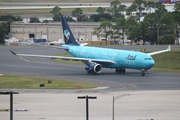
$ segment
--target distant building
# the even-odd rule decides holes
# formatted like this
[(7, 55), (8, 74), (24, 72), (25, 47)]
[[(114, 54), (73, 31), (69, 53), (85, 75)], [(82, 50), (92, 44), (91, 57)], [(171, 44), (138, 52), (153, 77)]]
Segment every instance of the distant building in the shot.
[[(15, 37), (19, 39), (21, 41), (28, 39), (33, 39), (31, 38), (40, 39), (45, 39), (48, 41), (54, 41), (59, 39), (63, 39), (63, 36), (62, 27), (60, 23), (12, 23), (10, 29), (10, 37)], [(93, 41), (99, 40), (102, 38), (98, 38), (95, 34), (94, 36), (92, 33), (93, 32), (95, 27), (98, 27), (100, 23), (85, 23), (87, 22), (81, 23), (83, 22), (79, 23), (77, 22), (75, 23), (69, 23), (69, 24), (74, 35), (76, 39), (82, 40), (86, 40), (88, 41), (92, 40)]]

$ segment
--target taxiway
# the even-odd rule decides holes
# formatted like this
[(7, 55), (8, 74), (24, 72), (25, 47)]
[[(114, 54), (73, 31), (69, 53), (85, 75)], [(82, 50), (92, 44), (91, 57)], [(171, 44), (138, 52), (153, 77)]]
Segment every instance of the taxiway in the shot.
[[(25, 109), (28, 111), (14, 111), (13, 116), (14, 120), (40, 120), (38, 119), (53, 120), (61, 119), (70, 120), (74, 119), (77, 120), (82, 120), (86, 119), (86, 111), (85, 100), (76, 99), (79, 96), (83, 96), (88, 95), (97, 97), (97, 99), (89, 100), (89, 118), (95, 120), (107, 120), (112, 119), (112, 103), (113, 97), (122, 96), (123, 97), (115, 101), (114, 119), (123, 120), (179, 120), (180, 116), (180, 74), (176, 73), (150, 71), (144, 77), (140, 76), (139, 71), (135, 70), (127, 70), (127, 74), (115, 74), (114, 70), (108, 69), (103, 69), (103, 73), (96, 75), (87, 75), (83, 65), (78, 65), (55, 63), (48, 59), (40, 58), (21, 57), (12, 55), (9, 50), (12, 50), (18, 53), (39, 54), (56, 55), (60, 53), (64, 53), (66, 51), (58, 49), (34, 46), (0, 46), (0, 74), (10, 75), (31, 76), (36, 76), (48, 78), (62, 79), (67, 80), (84, 82), (98, 84), (102, 87), (91, 89), (78, 89), (74, 90), (54, 89), (40, 89), (36, 90), (32, 89), (0, 89), (0, 91), (15, 91), (21, 93), (14, 96), (14, 100), (13, 104), (15, 110), (21, 110)], [(149, 50), (154, 50), (165, 49), (167, 46), (116, 46), (116, 49), (140, 50), (142, 48)], [(9, 95), (0, 95), (0, 107), (1, 109), (9, 107)], [(10, 118), (9, 111), (0, 111), (0, 120), (6, 120)], [(180, 49), (180, 46), (173, 46), (172, 49)]]
[[(40, 77), (51, 78), (69, 80), (81, 82), (94, 83), (107, 88), (112, 91), (127, 90), (180, 90), (180, 73), (158, 72), (152, 70), (146, 73), (145, 77), (140, 76), (140, 71), (127, 69), (126, 74), (116, 74), (113, 69), (105, 69), (104, 67), (102, 73), (97, 75), (87, 75), (83, 65), (77, 65), (60, 63), (56, 63), (48, 59), (41, 58), (27, 57), (23, 57), (15, 56), (10, 53), (10, 49), (18, 53), (33, 54), (56, 55), (60, 53), (64, 53), (66, 51), (52, 48), (33, 46), (20, 46), (16, 47), (4, 46), (0, 46), (0, 52), (1, 56), (0, 59), (0, 74), (22, 75), (25, 76), (38, 76)], [(115, 49), (128, 49), (137, 50), (143, 48), (148, 50), (152, 50), (166, 49), (166, 46), (118, 46), (120, 47)], [(172, 49), (179, 49), (179, 46), (173, 46)]]

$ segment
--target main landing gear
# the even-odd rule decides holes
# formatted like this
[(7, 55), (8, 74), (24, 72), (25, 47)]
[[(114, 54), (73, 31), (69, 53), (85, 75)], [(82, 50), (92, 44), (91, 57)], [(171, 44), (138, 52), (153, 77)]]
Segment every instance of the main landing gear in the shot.
[(87, 71), (87, 74), (97, 75), (95, 74), (98, 74), (92, 71)]
[(116, 68), (115, 71), (117, 73), (125, 73), (126, 72), (125, 68)]
[[(116, 68), (115, 71), (117, 73), (126, 73), (126, 69), (124, 68)], [(145, 71), (147, 70), (143, 69), (141, 71), (141, 76), (145, 76)]]

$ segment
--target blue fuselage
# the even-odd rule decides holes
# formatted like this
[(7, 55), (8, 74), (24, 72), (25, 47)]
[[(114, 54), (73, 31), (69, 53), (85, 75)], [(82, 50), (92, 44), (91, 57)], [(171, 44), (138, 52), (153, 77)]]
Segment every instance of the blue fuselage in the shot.
[(143, 69), (147, 70), (151, 68), (155, 63), (153, 59), (150, 55), (140, 52), (133, 51), (121, 50), (114, 49), (102, 48), (95, 47), (83, 46), (76, 46), (64, 45), (61, 47), (67, 48), (68, 46), (68, 51), (72, 56), (82, 58), (96, 59), (107, 60), (111, 60), (117, 63), (115, 64), (100, 64), (104, 67), (109, 68), (126, 68), (137, 69), (142, 70)]

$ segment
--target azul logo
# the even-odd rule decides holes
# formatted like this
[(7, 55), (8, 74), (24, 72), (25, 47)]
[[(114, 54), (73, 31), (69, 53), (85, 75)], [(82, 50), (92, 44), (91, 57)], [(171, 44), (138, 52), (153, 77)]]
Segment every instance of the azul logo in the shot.
[(68, 43), (69, 38), (70, 34), (68, 30), (64, 30), (65, 42)]
[(135, 60), (137, 55), (133, 56), (129, 54), (126, 59), (127, 60)]

